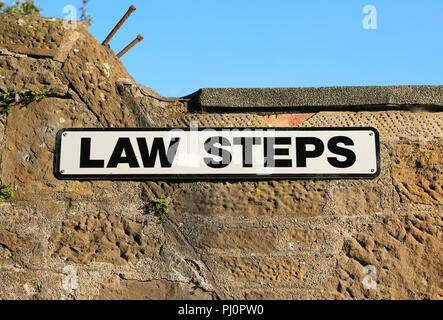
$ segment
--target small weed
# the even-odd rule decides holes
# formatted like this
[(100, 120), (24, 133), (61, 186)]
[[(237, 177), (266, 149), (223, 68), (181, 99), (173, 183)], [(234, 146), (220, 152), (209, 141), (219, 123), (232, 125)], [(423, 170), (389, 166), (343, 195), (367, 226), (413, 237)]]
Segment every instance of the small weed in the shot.
[(49, 90), (26, 90), (28, 91), (23, 90), (19, 91), (17, 90), (3, 91), (3, 93), (0, 93), (0, 115), (6, 114), (10, 115), (12, 107), (19, 105), (27, 105), (32, 102), (38, 102), (54, 94), (54, 88)]
[(14, 193), (11, 185), (6, 185), (1, 187), (0, 188), (0, 203), (13, 197), (14, 195)]
[(157, 199), (152, 202), (152, 204), (153, 210), (155, 215), (159, 217), (163, 223), (166, 223), (168, 221), (166, 216), (168, 212), (168, 203), (166, 200), (162, 199)]
[(194, 294), (196, 293), (200, 290), (202, 290), (202, 287), (200, 283), (197, 278), (198, 277), (195, 277), (191, 279), (190, 284), (192, 284), (193, 287), (192, 288), (193, 292), (191, 293)]

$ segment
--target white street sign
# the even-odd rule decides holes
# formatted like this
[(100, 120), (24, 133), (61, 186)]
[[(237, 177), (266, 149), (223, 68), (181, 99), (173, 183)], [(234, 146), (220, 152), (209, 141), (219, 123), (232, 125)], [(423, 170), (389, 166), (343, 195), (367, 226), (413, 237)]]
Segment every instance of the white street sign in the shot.
[(189, 128), (187, 129), (64, 129), (58, 133), (55, 156), (55, 174), (58, 179), (107, 180), (125, 179), (129, 180), (234, 179), (352, 178), (376, 178), (380, 173), (380, 152), (378, 131), (373, 128), (205, 128)]

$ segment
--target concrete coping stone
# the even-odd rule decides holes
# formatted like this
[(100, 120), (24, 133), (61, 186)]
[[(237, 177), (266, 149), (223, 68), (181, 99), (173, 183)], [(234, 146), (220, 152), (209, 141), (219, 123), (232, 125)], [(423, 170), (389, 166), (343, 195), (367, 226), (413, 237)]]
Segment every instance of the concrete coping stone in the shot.
[(345, 87), (277, 88), (204, 88), (187, 97), (193, 106), (203, 109), (240, 109), (246, 111), (252, 111), (256, 109), (297, 109), (311, 111), (322, 111), (330, 109), (340, 109), (364, 107), (383, 108), (402, 107), (406, 108), (415, 107), (430, 107), (439, 111), (443, 109), (443, 86), (351, 86)]

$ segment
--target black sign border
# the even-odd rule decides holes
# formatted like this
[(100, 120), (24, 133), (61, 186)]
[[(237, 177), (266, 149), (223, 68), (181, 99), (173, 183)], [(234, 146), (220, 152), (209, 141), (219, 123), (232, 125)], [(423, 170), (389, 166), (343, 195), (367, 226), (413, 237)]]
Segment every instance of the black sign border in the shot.
[[(244, 127), (200, 127), (198, 128), (67, 128), (60, 130), (57, 134), (54, 155), (54, 176), (59, 180), (82, 180), (105, 181), (208, 181), (221, 180), (225, 181), (234, 180), (249, 180), (253, 181), (280, 180), (289, 180), (298, 179), (302, 180), (311, 179), (374, 179), (380, 176), (381, 172), (380, 145), (380, 135), (377, 129), (370, 127), (309, 127), (305, 128), (301, 127), (294, 128), (288, 127), (256, 127), (252, 128)], [(376, 172), (369, 174), (271, 174), (267, 175), (247, 174), (232, 174), (228, 175), (206, 174), (186, 174), (136, 175), (65, 175), (60, 172), (61, 140), (64, 133), (84, 131), (93, 132), (112, 132), (119, 131), (123, 132), (142, 131), (166, 131), (177, 130), (190, 131), (194, 130), (202, 131), (208, 129), (219, 131), (233, 130), (264, 131), (372, 131), (375, 136), (377, 167)]]

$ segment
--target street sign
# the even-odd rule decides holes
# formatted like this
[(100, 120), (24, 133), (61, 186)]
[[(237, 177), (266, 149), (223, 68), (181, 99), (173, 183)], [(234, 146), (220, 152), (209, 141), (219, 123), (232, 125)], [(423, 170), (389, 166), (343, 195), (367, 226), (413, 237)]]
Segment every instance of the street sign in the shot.
[(94, 180), (123, 180), (240, 179), (286, 179), (309, 178), (376, 178), (380, 173), (380, 157), (379, 134), (375, 128), (198, 128), (176, 129), (64, 129), (57, 134), (54, 174), (59, 179)]

